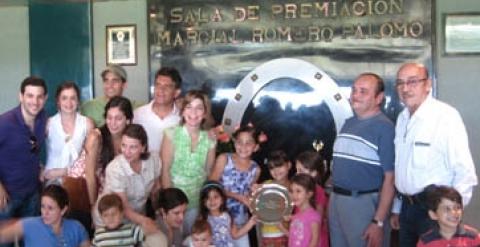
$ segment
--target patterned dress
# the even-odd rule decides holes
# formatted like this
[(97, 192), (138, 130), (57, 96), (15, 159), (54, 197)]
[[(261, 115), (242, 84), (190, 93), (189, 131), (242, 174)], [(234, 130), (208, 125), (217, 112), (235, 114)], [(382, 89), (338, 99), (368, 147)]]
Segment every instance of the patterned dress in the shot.
[[(241, 171), (236, 168), (230, 152), (227, 156), (227, 161), (220, 181), (223, 185), (225, 189), (231, 192), (243, 195), (248, 195), (250, 192), (250, 185), (254, 182), (255, 176), (257, 172), (258, 167), (257, 163), (253, 160), (247, 171)], [(226, 204), (229, 211), (233, 218), (235, 225), (241, 225), (245, 224), (248, 219), (248, 208), (242, 203), (232, 198), (228, 198)]]
[(216, 144), (213, 140), (209, 139), (206, 131), (200, 131), (198, 143), (194, 151), (191, 150), (191, 139), (187, 129), (183, 126), (178, 126), (176, 127), (165, 129), (165, 134), (171, 139), (175, 149), (174, 156), (170, 171), (172, 182), (172, 186), (181, 189), (186, 194), (189, 201), (188, 208), (197, 208), (199, 205), (200, 190), (204, 181), (206, 180), (206, 164), (208, 151)]
[(230, 216), (227, 212), (223, 212), (220, 216), (215, 216), (209, 215), (207, 219), (212, 229), (213, 237), (212, 235), (214, 245), (217, 247), (234, 247), (232, 235), (231, 237), (231, 220)]

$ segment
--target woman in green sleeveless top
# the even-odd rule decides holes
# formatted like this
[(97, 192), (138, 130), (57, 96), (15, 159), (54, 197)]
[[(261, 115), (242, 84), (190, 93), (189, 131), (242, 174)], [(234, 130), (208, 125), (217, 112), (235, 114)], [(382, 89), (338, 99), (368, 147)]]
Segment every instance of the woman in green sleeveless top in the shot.
[(189, 203), (184, 222), (184, 232), (189, 233), (192, 225), (198, 213), (198, 208), (200, 189), (208, 174), (215, 160), (215, 148), (216, 142), (210, 138), (207, 131), (205, 130), (206, 120), (210, 118), (210, 104), (206, 95), (199, 91), (189, 91), (184, 98), (180, 113), (181, 113), (182, 119), (180, 126), (170, 128), (165, 130), (163, 141), (161, 148), (162, 170), (162, 184), (163, 188), (174, 187), (181, 189), (187, 196)]

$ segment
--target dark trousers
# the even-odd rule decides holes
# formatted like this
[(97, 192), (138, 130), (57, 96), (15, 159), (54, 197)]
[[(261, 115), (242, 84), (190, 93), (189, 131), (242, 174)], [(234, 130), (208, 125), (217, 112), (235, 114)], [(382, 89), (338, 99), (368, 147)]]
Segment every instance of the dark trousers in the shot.
[(429, 230), (434, 226), (435, 222), (429, 217), (427, 208), (424, 202), (420, 202), (412, 203), (404, 199), (402, 202), (401, 212), (399, 217), (400, 225), (399, 237), (400, 243), (400, 247), (415, 247), (421, 235)]

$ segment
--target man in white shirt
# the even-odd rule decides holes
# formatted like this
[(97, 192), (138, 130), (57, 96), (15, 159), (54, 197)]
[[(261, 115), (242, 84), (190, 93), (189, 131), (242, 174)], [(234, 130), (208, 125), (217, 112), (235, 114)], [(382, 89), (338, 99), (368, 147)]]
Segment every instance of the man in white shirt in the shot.
[(397, 75), (396, 88), (400, 99), (406, 107), (398, 117), (396, 125), (395, 144), (395, 184), (400, 196), (401, 202), (396, 203), (391, 221), (393, 228), (400, 228), (400, 246), (416, 246), (419, 236), (431, 228), (433, 221), (429, 218), (425, 204), (425, 190), (430, 185), (441, 185), (452, 186), (462, 194), (464, 206), (470, 201), (473, 189), (477, 182), (474, 164), (469, 150), (467, 133), (460, 115), (456, 109), (430, 96), (432, 83), (424, 64), (408, 63), (400, 67)]
[(181, 92), (181, 84), (182, 80), (180, 74), (175, 68), (167, 67), (163, 67), (158, 70), (155, 75), (154, 96), (151, 102), (135, 110), (133, 122), (140, 124), (143, 126), (147, 133), (149, 150), (153, 153), (159, 153), (163, 135), (163, 129), (177, 125), (180, 121), (179, 111), (174, 102)]

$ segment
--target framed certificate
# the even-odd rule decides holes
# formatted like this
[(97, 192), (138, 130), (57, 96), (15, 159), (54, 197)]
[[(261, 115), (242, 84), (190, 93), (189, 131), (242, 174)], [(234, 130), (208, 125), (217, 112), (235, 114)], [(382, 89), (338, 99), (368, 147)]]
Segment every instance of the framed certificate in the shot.
[(129, 65), (137, 65), (136, 36), (136, 25), (132, 24), (127, 25), (112, 25), (106, 26), (106, 55), (107, 59), (106, 62), (108, 66), (108, 64)]
[(450, 55), (470, 55), (468, 54), (476, 55), (480, 54), (480, 13), (455, 13), (451, 14), (447, 14), (443, 15), (444, 29), (444, 41), (445, 43), (444, 48), (445, 54)]

